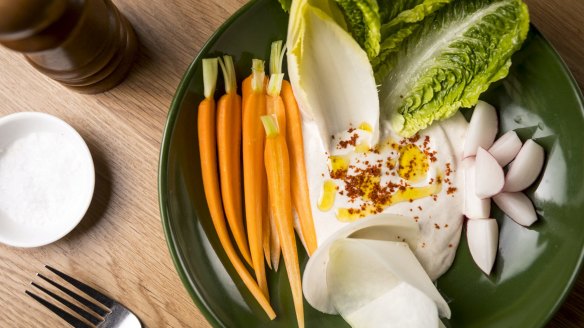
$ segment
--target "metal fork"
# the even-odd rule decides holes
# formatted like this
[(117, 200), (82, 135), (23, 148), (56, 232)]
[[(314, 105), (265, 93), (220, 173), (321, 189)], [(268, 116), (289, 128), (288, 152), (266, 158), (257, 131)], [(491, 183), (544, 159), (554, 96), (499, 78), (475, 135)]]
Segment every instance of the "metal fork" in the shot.
[(33, 293), (27, 290), (25, 293), (59, 316), (75, 328), (90, 328), (94, 327), (103, 328), (142, 328), (141, 324), (139, 320), (132, 312), (122, 305), (76, 279), (57, 270), (47, 265), (45, 267), (75, 287), (103, 305), (106, 309), (99, 305), (74, 292), (60, 284), (37, 272), (37, 276), (41, 278), (93, 311), (94, 315), (49, 290), (33, 282), (31, 284), (79, 315), (92, 324), (90, 325)]

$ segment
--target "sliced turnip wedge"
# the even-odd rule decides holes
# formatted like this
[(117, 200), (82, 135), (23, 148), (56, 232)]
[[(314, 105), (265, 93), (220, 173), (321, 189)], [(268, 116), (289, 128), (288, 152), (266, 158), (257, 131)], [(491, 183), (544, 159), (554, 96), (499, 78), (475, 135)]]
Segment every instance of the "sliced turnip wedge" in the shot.
[(505, 179), (505, 185), (503, 191), (508, 192), (516, 192), (524, 190), (534, 182), (540, 173), (542, 169), (544, 161), (544, 151), (542, 147), (531, 139), (528, 139), (519, 152), (517, 156), (510, 166)]
[(479, 198), (476, 194), (475, 180), (476, 176), (475, 170), (476, 166), (476, 162), (475, 157), (468, 157), (463, 160), (462, 164), (464, 172), (464, 199), (463, 214), (470, 219), (477, 219), (488, 218), (490, 217), (491, 201), (489, 198), (483, 199)]
[(533, 224), (537, 219), (537, 215), (533, 204), (529, 198), (522, 192), (506, 193), (505, 192), (492, 197), (498, 207), (508, 216), (520, 225), (529, 226)]
[[(400, 242), (370, 240), (346, 238), (335, 240), (330, 249), (330, 260), (327, 269), (327, 282), (329, 286), (331, 299), (336, 310), (351, 324), (351, 319), (358, 318), (360, 322), (352, 327), (386, 327), (386, 322), (378, 319), (383, 318), (395, 318), (394, 327), (404, 327), (406, 323), (435, 322), (435, 324), (423, 326), (417, 325), (421, 327), (438, 326), (438, 313), (431, 309), (437, 307), (441, 316), (450, 317), (450, 309), (406, 243)], [(411, 303), (410, 297), (417, 300), (419, 304)], [(373, 308), (385, 313), (374, 314)], [(379, 310), (390, 303), (394, 306), (384, 307), (383, 312)], [(375, 318), (376, 326), (368, 317)], [(364, 326), (367, 321), (372, 324)], [(424, 301), (428, 297), (430, 303)], [(400, 321), (403, 325), (395, 324)]]
[(500, 192), (503, 188), (505, 181), (504, 171), (495, 158), (487, 151), (481, 147), (479, 147), (476, 158), (475, 171), (475, 192), (477, 197), (481, 199), (489, 198)]
[(304, 296), (309, 304), (314, 308), (322, 312), (330, 314), (337, 314), (329, 296), (329, 290), (326, 278), (327, 267), (329, 260), (329, 250), (333, 242), (340, 238), (353, 238), (380, 239), (390, 241), (399, 241), (406, 239), (409, 246), (413, 249), (417, 246), (420, 236), (419, 226), (414, 219), (397, 215), (383, 213), (378, 215), (371, 216), (355, 222), (340, 229), (324, 241), (313, 254), (310, 258), (304, 270), (302, 283)]
[(474, 110), (469, 126), (464, 147), (464, 157), (475, 156), (479, 147), (486, 149), (488, 149), (493, 145), (498, 129), (498, 119), (496, 111), (494, 107), (483, 101), (479, 101)]
[(517, 155), (522, 147), (522, 143), (515, 131), (509, 131), (499, 138), (495, 142), (491, 147), (489, 151), (497, 161), (501, 167), (504, 167), (512, 161)]
[(474, 261), (483, 272), (489, 275), (492, 269), (495, 259), (497, 251), (499, 234), (497, 221), (494, 219), (479, 219), (467, 221), (467, 238), (470, 251)]

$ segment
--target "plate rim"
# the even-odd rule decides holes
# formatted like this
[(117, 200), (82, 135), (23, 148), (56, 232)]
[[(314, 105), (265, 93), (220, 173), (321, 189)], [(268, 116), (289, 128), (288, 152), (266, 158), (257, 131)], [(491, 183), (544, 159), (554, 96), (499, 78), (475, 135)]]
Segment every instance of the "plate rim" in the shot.
[(207, 320), (214, 327), (226, 327), (222, 321), (211, 310), (195, 285), (188, 276), (184, 267), (182, 257), (179, 253), (172, 231), (167, 204), (168, 200), (167, 194), (163, 192), (162, 188), (167, 184), (167, 176), (161, 173), (166, 171), (168, 155), (172, 131), (176, 122), (179, 110), (181, 100), (188, 89), (192, 76), (196, 70), (196, 67), (207, 54), (209, 50), (216, 42), (226, 29), (230, 27), (236, 20), (259, 2), (258, 0), (251, 0), (240, 8), (219, 26), (204, 44), (190, 64), (181, 79), (176, 92), (171, 103), (163, 131), (159, 158), (158, 175), (158, 195), (161, 218), (167, 246), (176, 270), (184, 287), (199, 310)]
[[(170, 141), (177, 118), (181, 101), (186, 92), (198, 64), (207, 55), (210, 48), (215, 44), (218, 39), (236, 20), (253, 7), (261, 3), (261, 0), (250, 0), (223, 22), (203, 45), (188, 67), (181, 79), (171, 103), (163, 131), (158, 169), (158, 195), (161, 218), (167, 246), (176, 270), (184, 287), (195, 304), (212, 327), (226, 327), (224, 323), (211, 309), (199, 291), (200, 287), (187, 276), (186, 269), (183, 264), (183, 256), (179, 253), (175, 238), (172, 234), (169, 212), (167, 205), (168, 201), (168, 194), (162, 191), (168, 182), (166, 174), (168, 156)], [(530, 22), (530, 33), (535, 33), (545, 41), (544, 46), (550, 49), (553, 57), (559, 62), (560, 68), (567, 78), (571, 88), (575, 94), (580, 108), (581, 113), (584, 118), (584, 99), (583, 92), (570, 69), (555, 47), (537, 28), (534, 24)], [(575, 269), (563, 289), (559, 297), (543, 319), (539, 327), (546, 326), (565, 302), (584, 268), (584, 246), (580, 252), (580, 258), (576, 264)]]

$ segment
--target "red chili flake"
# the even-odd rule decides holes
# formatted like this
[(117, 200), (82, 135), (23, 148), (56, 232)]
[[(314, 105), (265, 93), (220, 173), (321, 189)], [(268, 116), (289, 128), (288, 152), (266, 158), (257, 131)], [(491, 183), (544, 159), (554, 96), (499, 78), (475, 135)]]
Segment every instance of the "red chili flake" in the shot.
[(447, 190), (447, 194), (449, 195), (453, 195), (457, 190), (457, 188), (453, 187), (449, 187)]
[(451, 244), (449, 244), (448, 247), (451, 248), (454, 246)]

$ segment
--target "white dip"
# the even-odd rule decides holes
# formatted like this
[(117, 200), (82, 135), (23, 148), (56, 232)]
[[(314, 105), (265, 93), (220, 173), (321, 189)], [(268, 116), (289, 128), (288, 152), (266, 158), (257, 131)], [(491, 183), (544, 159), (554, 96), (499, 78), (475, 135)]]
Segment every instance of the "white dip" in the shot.
[(332, 137), (330, 155), (323, 148), (316, 125), (312, 122), (305, 122), (303, 127), (306, 163), (314, 221), (319, 245), (340, 228), (367, 215), (383, 212), (408, 216), (420, 224), (421, 240), (414, 253), (432, 280), (436, 279), (446, 272), (452, 263), (459, 242), (463, 218), (463, 177), (461, 167), (464, 139), (468, 125), (462, 114), (457, 114), (452, 118), (440, 123), (436, 123), (413, 138), (400, 138), (387, 128), (381, 131), (383, 136), (378, 146), (372, 150), (366, 141), (370, 139), (370, 129), (366, 124)]

